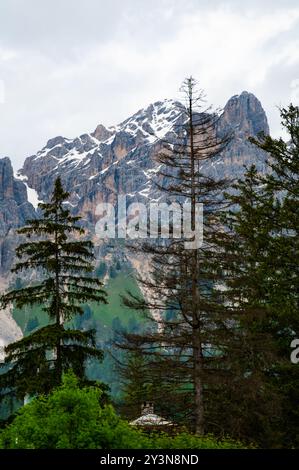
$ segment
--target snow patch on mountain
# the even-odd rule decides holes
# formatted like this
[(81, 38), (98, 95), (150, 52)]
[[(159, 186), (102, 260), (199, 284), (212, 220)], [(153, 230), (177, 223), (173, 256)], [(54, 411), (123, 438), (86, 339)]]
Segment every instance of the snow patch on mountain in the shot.
[(23, 335), (21, 330), (13, 318), (11, 310), (11, 307), (7, 307), (6, 309), (2, 310), (1, 314), (0, 331), (0, 362), (3, 362), (5, 357), (4, 348), (10, 343), (21, 339)]
[(26, 185), (28, 201), (32, 204), (35, 209), (39, 208), (38, 207), (38, 204), (42, 202), (39, 198), (38, 194), (36, 190), (32, 188), (30, 188), (26, 182), (23, 183)]
[[(41, 176), (46, 174), (55, 177), (59, 174), (63, 175), (74, 175), (78, 170), (86, 180), (91, 181), (99, 176), (109, 175), (113, 165), (117, 165), (122, 160), (127, 160), (127, 164), (136, 163), (136, 153), (141, 146), (150, 146), (162, 139), (171, 131), (182, 114), (183, 108), (179, 102), (169, 99), (152, 104), (136, 113), (116, 126), (106, 127), (101, 124), (98, 125), (94, 132), (71, 139), (60, 136), (50, 139), (44, 147), (34, 155), (28, 158), (28, 168), (25, 163), (22, 173), (32, 174), (31, 166), (40, 168)], [(24, 179), (27, 185), (28, 198), (36, 208), (38, 202), (38, 197), (35, 191), (31, 188), (33, 181)], [(44, 198), (44, 190), (39, 187), (37, 192)], [(18, 175), (19, 180), (23, 175)]]
[[(183, 109), (182, 104), (171, 99), (167, 99), (152, 104), (146, 108), (140, 110), (131, 117), (119, 124), (118, 126), (109, 128), (110, 131), (119, 132), (125, 132), (135, 137), (140, 133), (151, 144), (165, 137), (168, 132), (172, 130), (173, 126), (183, 113)], [(113, 141), (113, 135), (105, 143), (109, 143)]]
[(25, 184), (27, 192), (27, 196), (28, 202), (32, 204), (32, 206), (36, 209), (38, 208), (38, 204), (42, 202), (39, 198), (37, 191), (33, 188), (29, 187), (27, 180), (27, 176), (23, 175), (19, 173), (15, 173), (17, 174), (14, 174), (15, 179), (16, 179), (23, 182)]

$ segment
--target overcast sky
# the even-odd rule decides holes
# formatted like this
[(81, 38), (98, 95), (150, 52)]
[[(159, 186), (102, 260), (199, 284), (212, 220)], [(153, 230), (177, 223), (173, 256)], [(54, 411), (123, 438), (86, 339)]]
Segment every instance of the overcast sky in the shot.
[(178, 89), (185, 76), (193, 75), (205, 90), (209, 102), (215, 106), (224, 106), (229, 97), (245, 90), (253, 92), (261, 101), (267, 113), (272, 133), (278, 136), (280, 131), (278, 106), (290, 103), (299, 104), (299, 5), (298, 0), (123, 0), (0, 0), (0, 156), (10, 156), (16, 168), (20, 167), (25, 157), (35, 153), (52, 137), (59, 135), (73, 137), (93, 130), (99, 122), (108, 125), (116, 124), (155, 100), (179, 97)]

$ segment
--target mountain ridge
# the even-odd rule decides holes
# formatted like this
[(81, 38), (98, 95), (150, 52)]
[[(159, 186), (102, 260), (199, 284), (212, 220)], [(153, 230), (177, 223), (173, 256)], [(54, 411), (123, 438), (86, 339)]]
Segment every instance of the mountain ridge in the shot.
[[(23, 167), (17, 174), (27, 178), (27, 184), (36, 191), (41, 200), (47, 199), (55, 178), (60, 174), (67, 190), (71, 192), (70, 202), (71, 206), (78, 206), (79, 211), (88, 212), (88, 203), (86, 196), (93, 200), (114, 202), (113, 191), (122, 193), (143, 195), (150, 194), (147, 175), (141, 172), (155, 171), (154, 155), (159, 149), (162, 139), (166, 138), (176, 124), (182, 122), (181, 103), (168, 99), (163, 101), (159, 101), (141, 109), (118, 125), (106, 128), (103, 124), (99, 124), (93, 132), (71, 139), (60, 136), (48, 140), (46, 146), (34, 155), (26, 158)], [(235, 133), (234, 144), (228, 148), (222, 159), (228, 167), (238, 163), (232, 156), (238, 156), (243, 158), (243, 163), (248, 163), (255, 151), (246, 140), (249, 135), (256, 135), (261, 131), (269, 134), (269, 129), (265, 113), (259, 101), (252, 93), (243, 92), (239, 95), (233, 96), (226, 104), (220, 117), (220, 127), (224, 129), (232, 129)], [(104, 194), (103, 199), (98, 194), (99, 190), (97, 186), (101, 186)], [(218, 168), (219, 175), (225, 171), (223, 166)], [(131, 184), (130, 177), (126, 178), (126, 174), (131, 175), (135, 182)], [(140, 171), (132, 168), (136, 164)], [(213, 175), (217, 176), (216, 169)], [(248, 153), (250, 158), (245, 158)]]
[[(159, 168), (155, 157), (162, 148), (164, 138), (171, 141), (175, 127), (183, 124), (182, 104), (174, 100), (166, 99), (151, 104), (141, 109), (117, 125), (106, 128), (103, 124), (99, 124), (90, 134), (86, 133), (72, 139), (59, 136), (49, 139), (44, 147), (34, 155), (27, 157), (22, 168), (14, 176), (11, 162), (7, 158), (1, 160), (2, 179), (0, 179), (0, 248), (8, 253), (7, 260), (0, 258), (0, 275), (9, 271), (13, 258), (13, 242), (15, 229), (24, 223), (27, 218), (33, 218), (36, 213), (35, 209), (39, 201), (49, 200), (55, 178), (60, 176), (65, 187), (70, 193), (69, 206), (72, 212), (81, 216), (86, 227), (93, 237), (96, 220), (95, 207), (102, 202), (116, 203), (118, 194), (126, 194), (129, 201), (137, 201), (146, 202), (153, 199), (159, 199), (155, 182), (159, 176)], [(244, 91), (239, 95), (235, 95), (228, 100), (219, 118), (218, 127), (221, 133), (233, 131), (234, 135), (232, 140), (222, 153), (209, 162), (203, 163), (202, 169), (217, 178), (227, 176), (235, 178), (241, 176), (244, 171), (243, 166), (255, 163), (261, 172), (265, 171), (265, 159), (263, 153), (247, 140), (250, 135), (256, 135), (260, 132), (270, 133), (266, 115), (259, 100), (251, 93)], [(10, 225), (8, 207), (13, 207), (14, 221)], [(10, 229), (9, 237), (5, 236)]]

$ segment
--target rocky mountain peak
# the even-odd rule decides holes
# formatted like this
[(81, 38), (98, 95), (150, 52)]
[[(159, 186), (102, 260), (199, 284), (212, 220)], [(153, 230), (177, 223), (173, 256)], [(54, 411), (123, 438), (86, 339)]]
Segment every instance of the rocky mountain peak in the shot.
[(177, 101), (170, 99), (166, 99), (162, 101), (158, 101), (138, 111), (132, 116), (121, 123), (115, 128), (116, 132), (121, 130), (132, 135), (140, 134), (144, 137), (151, 143), (155, 142), (158, 138), (163, 138), (181, 116), (182, 112), (182, 105)]
[(58, 136), (51, 139), (49, 139), (46, 145), (46, 148), (51, 149), (59, 145), (63, 144), (66, 139), (65, 138), (61, 136)]
[[(94, 132), (70, 139), (59, 136), (49, 140), (45, 147), (25, 160), (23, 168), (19, 173), (31, 191), (35, 190), (39, 199), (47, 202), (52, 190), (54, 181), (59, 174), (66, 189), (70, 194), (69, 204), (73, 211), (83, 216), (88, 226), (93, 230), (95, 221), (95, 207), (100, 202), (115, 202), (117, 194), (125, 194), (133, 200), (141, 200), (160, 199), (154, 181), (158, 176), (157, 152), (161, 149), (163, 139), (171, 142), (177, 129), (177, 125), (183, 124), (185, 117), (182, 104), (174, 100), (166, 99), (151, 104), (141, 109), (117, 125), (106, 128), (103, 124), (99, 124)], [(239, 95), (233, 96), (226, 105), (218, 123), (220, 135), (233, 131), (233, 139), (223, 153), (211, 161), (203, 163), (203, 169), (217, 178), (226, 176), (240, 177), (244, 172), (244, 165), (257, 164), (261, 172), (264, 168), (264, 155), (247, 140), (250, 135), (255, 136), (259, 131), (269, 132), (267, 118), (259, 100), (251, 93), (243, 92)]]
[(113, 131), (108, 130), (106, 127), (101, 124), (99, 124), (91, 135), (95, 138), (101, 142), (106, 140), (113, 135)]
[(224, 109), (223, 120), (228, 125), (238, 131), (246, 135), (256, 135), (260, 132), (264, 132), (265, 134), (269, 134), (269, 128), (267, 118), (264, 110), (259, 100), (255, 96), (255, 95), (244, 90), (240, 95), (235, 95), (229, 99)]
[(33, 206), (28, 202), (26, 185), (22, 181), (15, 179), (11, 162), (9, 157), (0, 159), (0, 275), (7, 272), (11, 267), (15, 254), (15, 246), (17, 239), (15, 229), (25, 224), (26, 220), (31, 219), (35, 217), (35, 211)]
[(26, 187), (21, 181), (17, 181), (14, 177), (13, 168), (10, 159), (7, 157), (3, 157), (5, 158), (0, 159), (0, 201), (4, 201), (13, 200), (19, 205), (23, 203), (27, 202), (27, 194)]
[[(167, 99), (163, 101), (158, 101), (139, 111), (118, 125), (107, 128), (101, 124), (96, 127), (95, 131), (89, 134), (84, 134), (74, 139), (68, 139), (60, 136), (50, 139), (44, 147), (34, 155), (28, 157), (19, 173), (26, 181), (29, 187), (35, 189), (42, 200), (46, 200), (55, 178), (60, 174), (64, 182), (73, 195), (71, 200), (71, 204), (77, 204), (78, 196), (82, 197), (87, 189), (98, 184), (99, 180), (107, 179), (113, 170), (118, 169), (114, 166), (123, 160), (132, 160), (132, 154), (149, 145), (153, 145), (167, 134), (180, 117), (181, 113), (181, 104), (175, 101)], [(148, 153), (148, 149), (142, 151), (144, 156)], [(78, 177), (83, 184), (77, 185)], [(75, 194), (72, 192), (76, 186)]]

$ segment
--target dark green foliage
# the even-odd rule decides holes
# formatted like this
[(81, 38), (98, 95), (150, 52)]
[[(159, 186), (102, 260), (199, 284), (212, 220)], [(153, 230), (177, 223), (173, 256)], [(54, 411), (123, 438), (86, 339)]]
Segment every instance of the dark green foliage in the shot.
[(155, 393), (153, 393), (153, 382), (146, 358), (141, 354), (136, 351), (127, 354), (126, 359), (123, 364), (119, 364), (118, 372), (121, 378), (122, 388), (122, 397), (121, 412), (129, 419), (136, 419), (141, 414), (141, 404), (145, 401), (152, 401), (153, 397), (155, 397)]
[(102, 360), (103, 353), (95, 347), (95, 332), (91, 330), (83, 332), (78, 330), (65, 329), (63, 325), (58, 325), (55, 323), (39, 329), (30, 335), (25, 337), (19, 341), (11, 344), (6, 347), (6, 362), (14, 364), (11, 370), (2, 376), (2, 386), (8, 388), (13, 384), (17, 384), (18, 396), (25, 396), (25, 394), (33, 395), (37, 393), (48, 393), (58, 381), (56, 364), (57, 358), (54, 351), (58, 342), (60, 346), (61, 361), (65, 370), (72, 368), (76, 375), (82, 379), (85, 375), (85, 363), (86, 357), (92, 357)]
[[(165, 371), (165, 366), (168, 365), (166, 359), (164, 364), (161, 364), (160, 358), (146, 356), (136, 347), (131, 351), (118, 363), (118, 371), (122, 385), (123, 394), (120, 409), (123, 414), (129, 419), (134, 419), (141, 415), (141, 406), (145, 401), (154, 403), (154, 410), (157, 414), (169, 419), (178, 424), (185, 423), (192, 408), (192, 403), (190, 403), (190, 391), (186, 394), (184, 388), (184, 384), (178, 379), (174, 370)], [(185, 405), (182, 410), (181, 403), (184, 401)]]
[[(280, 396), (272, 386), (270, 379), (273, 364), (277, 359), (277, 353), (273, 339), (269, 333), (261, 328), (262, 323), (268, 319), (268, 308), (264, 290), (268, 271), (266, 261), (270, 228), (264, 216), (270, 214), (272, 201), (268, 198), (258, 181), (258, 176), (255, 168), (250, 168), (241, 180), (234, 185), (232, 193), (227, 195), (233, 207), (222, 216), (225, 228), (219, 241), (218, 249), (225, 252), (222, 262), (223, 279), (222, 284), (224, 288), (220, 300), (225, 303), (232, 320), (228, 325), (231, 333), (231, 342), (228, 348), (228, 357), (224, 387), (211, 391), (211, 404), (208, 408), (212, 423), (217, 423), (217, 416), (222, 416), (222, 432), (227, 432), (234, 438), (254, 440), (264, 446), (276, 446), (276, 434), (271, 431), (276, 422), (280, 407)], [(221, 400), (216, 399), (221, 391)], [(230, 412), (226, 414), (225, 410), (229, 407)], [(211, 431), (216, 432), (212, 425)]]
[(91, 241), (70, 239), (70, 235), (83, 235), (84, 231), (77, 223), (81, 218), (71, 216), (69, 210), (65, 208), (64, 203), (68, 197), (68, 193), (64, 192), (59, 177), (56, 181), (51, 203), (39, 204), (40, 208), (43, 212), (43, 218), (29, 221), (27, 226), (20, 229), (19, 233), (24, 235), (29, 239), (34, 236), (39, 238), (22, 244), (16, 249), (17, 257), (23, 260), (16, 264), (13, 271), (18, 272), (30, 269), (37, 269), (41, 275), (48, 275), (40, 284), (9, 292), (2, 297), (2, 302), (5, 307), (12, 300), (19, 309), (26, 305), (42, 304), (44, 309), (48, 314), (50, 318), (56, 321), (59, 314), (63, 321), (67, 320), (77, 313), (82, 314), (83, 310), (80, 304), (93, 300), (101, 302), (105, 301), (105, 294), (100, 288), (101, 284), (96, 278), (86, 275), (94, 270), (90, 263), (94, 258)]
[[(299, 433), (297, 408), (299, 384), (299, 369), (290, 362), (290, 342), (299, 335), (299, 310), (298, 305), (299, 283), (298, 271), (299, 247), (298, 243), (299, 213), (299, 109), (291, 106), (287, 109), (281, 109), (282, 124), (289, 134), (288, 140), (274, 139), (269, 136), (260, 136), (260, 140), (250, 139), (253, 143), (268, 153), (268, 174), (264, 176), (258, 174), (254, 166), (248, 169), (243, 180), (234, 185), (234, 193), (228, 197), (235, 207), (224, 216), (227, 231), (223, 236), (222, 244), (227, 254), (227, 262), (225, 266), (227, 290), (225, 296), (231, 309), (237, 312), (239, 334), (235, 334), (236, 346), (235, 351), (232, 355), (232, 366), (236, 371), (236, 381), (230, 381), (222, 393), (223, 403), (216, 401), (215, 413), (222, 413), (224, 403), (230, 404), (238, 424), (232, 427), (239, 437), (252, 439), (264, 447), (299, 447), (298, 437)], [(243, 398), (238, 403), (238, 396)], [(227, 418), (224, 422), (227, 427)]]
[(29, 241), (20, 245), (16, 250), (19, 261), (12, 271), (19, 272), (35, 270), (41, 279), (40, 283), (10, 291), (1, 297), (3, 308), (12, 302), (20, 309), (29, 306), (41, 305), (43, 310), (48, 316), (50, 324), (34, 332), (21, 340), (9, 345), (6, 349), (5, 363), (10, 365), (9, 371), (0, 376), (0, 385), (5, 388), (15, 387), (19, 396), (38, 393), (47, 393), (60, 382), (63, 371), (71, 367), (82, 380), (85, 376), (85, 361), (91, 357), (102, 359), (102, 353), (96, 348), (94, 331), (82, 332), (65, 328), (65, 323), (77, 315), (82, 315), (84, 310), (82, 305), (88, 302), (106, 302), (106, 294), (102, 289), (102, 283), (91, 274), (93, 270), (92, 262), (94, 257), (91, 242), (87, 240), (78, 240), (78, 236), (84, 235), (84, 231), (78, 223), (80, 217), (73, 217), (64, 204), (69, 195), (63, 189), (59, 178), (56, 180), (51, 202), (38, 205), (44, 214), (42, 218), (29, 221), (27, 225), (19, 230), (19, 233), (25, 235)]
[(299, 367), (290, 362), (290, 345), (292, 340), (299, 337), (299, 270), (298, 265), (299, 251), (299, 108), (291, 104), (288, 108), (281, 109), (282, 125), (288, 136), (286, 140), (281, 139), (274, 139), (269, 136), (263, 136), (258, 140), (251, 140), (269, 154), (268, 164), (271, 171), (266, 177), (260, 179), (260, 183), (264, 185), (267, 196), (263, 204), (264, 214), (261, 222), (267, 225), (269, 232), (266, 251), (262, 260), (260, 258), (257, 273), (263, 280), (260, 298), (267, 306), (267, 316), (261, 326), (263, 332), (271, 335), (278, 352), (278, 359), (274, 365), (271, 377), (273, 385), (281, 397), (281, 411), (277, 429), (281, 436), (282, 445), (288, 447), (299, 447), (299, 439), (298, 403), (299, 395)]

